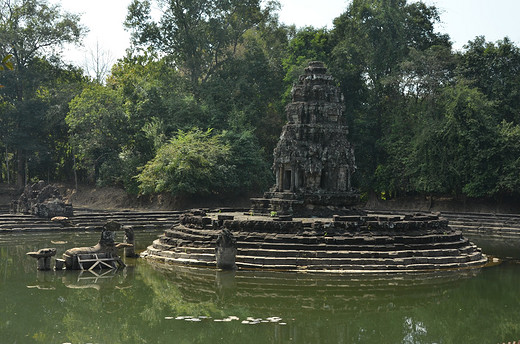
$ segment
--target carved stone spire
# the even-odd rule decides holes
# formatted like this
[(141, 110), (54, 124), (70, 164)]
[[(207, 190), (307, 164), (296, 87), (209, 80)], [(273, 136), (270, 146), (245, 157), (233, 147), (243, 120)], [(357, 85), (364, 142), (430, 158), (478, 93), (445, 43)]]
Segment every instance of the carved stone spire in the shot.
[[(273, 169), (276, 176), (276, 183), (270, 192), (265, 194), (264, 207), (267, 203), (265, 199), (270, 199), (269, 204), (271, 211), (286, 213), (295, 213), (294, 206), (301, 203), (303, 209), (314, 209), (318, 207), (336, 207), (345, 208), (356, 204), (358, 198), (351, 186), (351, 176), (356, 169), (353, 148), (347, 139), (348, 131), (343, 114), (343, 98), (340, 91), (331, 75), (327, 74), (327, 70), (322, 62), (311, 62), (292, 89), (292, 102), (286, 106), (287, 124), (283, 127), (279, 142), (274, 151)], [(287, 206), (277, 206), (278, 202)]]

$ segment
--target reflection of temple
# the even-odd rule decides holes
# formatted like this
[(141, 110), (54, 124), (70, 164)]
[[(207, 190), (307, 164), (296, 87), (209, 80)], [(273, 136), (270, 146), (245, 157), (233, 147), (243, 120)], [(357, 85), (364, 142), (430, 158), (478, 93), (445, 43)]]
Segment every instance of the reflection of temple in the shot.
[(412, 309), (420, 305), (427, 305), (440, 298), (448, 290), (458, 287), (462, 281), (479, 275), (480, 270), (457, 270), (416, 274), (404, 274), (406, 273), (371, 275), (349, 274), (334, 275), (322, 274), (297, 274), (262, 271), (249, 272), (243, 271), (219, 271), (186, 267), (181, 265), (153, 264), (154, 268), (165, 273), (171, 285), (175, 285), (179, 293), (175, 298), (180, 298), (185, 302), (198, 303), (202, 300), (213, 300), (219, 308), (223, 306), (244, 309), (252, 307), (259, 313), (268, 313), (274, 304), (292, 315), (302, 310), (340, 314), (349, 313), (354, 307), (357, 311), (372, 312), (391, 302), (404, 309)]
[(274, 153), (274, 162), (273, 167), (276, 177), (276, 185), (260, 199), (253, 199), (253, 213), (267, 213), (272, 211), (282, 214), (304, 213), (313, 210), (315, 214), (326, 207), (347, 208), (357, 203), (358, 198), (351, 188), (351, 176), (355, 169), (354, 152), (347, 138), (348, 131), (343, 114), (342, 96), (332, 77), (326, 73), (326, 69), (322, 62), (311, 62), (292, 90), (292, 101), (286, 109), (288, 123), (284, 127), (279, 141)]

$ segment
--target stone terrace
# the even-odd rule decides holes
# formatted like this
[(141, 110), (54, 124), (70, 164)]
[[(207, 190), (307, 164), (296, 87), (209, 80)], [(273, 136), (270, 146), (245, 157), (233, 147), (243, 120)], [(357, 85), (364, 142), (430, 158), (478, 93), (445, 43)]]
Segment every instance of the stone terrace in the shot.
[(143, 256), (162, 262), (199, 266), (215, 267), (215, 253), (216, 239), (222, 228), (230, 229), (237, 241), (237, 250), (236, 264), (239, 269), (259, 269), (293, 271), (326, 272), (368, 272), (419, 271), (466, 268), (483, 266), (487, 263), (487, 259), (476, 246), (463, 237), (461, 232), (450, 228), (446, 221), (433, 214), (420, 214), (400, 216), (392, 215), (336, 216), (332, 219), (307, 218), (303, 219), (273, 218), (214, 213), (207, 216), (193, 216), (186, 221), (168, 230), (147, 249)]
[(76, 210), (75, 215), (69, 218), (69, 222), (65, 223), (52, 221), (48, 219), (37, 217), (33, 215), (11, 214), (0, 214), (0, 233), (8, 233), (26, 231), (51, 231), (74, 230), (101, 230), (104, 224), (109, 221), (115, 221), (125, 225), (132, 225), (135, 230), (165, 230), (178, 223), (178, 219), (181, 212), (175, 211), (117, 211), (113, 212), (91, 211), (80, 211)]

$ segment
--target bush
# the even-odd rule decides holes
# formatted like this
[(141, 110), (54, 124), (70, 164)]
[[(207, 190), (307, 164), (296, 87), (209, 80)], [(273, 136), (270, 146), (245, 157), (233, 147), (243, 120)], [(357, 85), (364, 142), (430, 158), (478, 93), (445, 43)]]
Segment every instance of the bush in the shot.
[(136, 177), (138, 181), (140, 192), (144, 194), (167, 192), (175, 196), (241, 193), (245, 192), (258, 191), (266, 187), (273, 180), (267, 164), (262, 158), (262, 151), (258, 147), (255, 136), (249, 132), (238, 133), (226, 132), (219, 134), (214, 134), (212, 130), (202, 131), (197, 128), (186, 132), (178, 131), (177, 136), (159, 148), (155, 157), (145, 165), (140, 174)]

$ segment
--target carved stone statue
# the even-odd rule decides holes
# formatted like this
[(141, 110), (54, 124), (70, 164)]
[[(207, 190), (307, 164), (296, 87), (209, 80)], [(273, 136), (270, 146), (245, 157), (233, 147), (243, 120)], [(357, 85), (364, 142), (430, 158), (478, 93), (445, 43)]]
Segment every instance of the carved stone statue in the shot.
[(224, 228), (218, 236), (216, 243), (217, 245), (215, 249), (216, 263), (217, 268), (227, 270), (232, 270), (237, 268), (235, 263), (237, 250), (237, 243), (235, 238), (229, 230)]
[[(66, 269), (71, 269), (75, 270), (80, 269), (87, 269), (97, 262), (106, 262), (101, 264), (100, 267), (111, 265), (117, 263), (124, 268), (125, 265), (117, 253), (117, 249), (121, 247), (130, 246), (127, 244), (115, 243), (115, 231), (121, 230), (122, 226), (118, 222), (110, 221), (104, 225), (99, 242), (95, 246), (89, 247), (80, 247), (67, 250), (63, 255)], [(87, 258), (82, 262), (82, 257)]]

